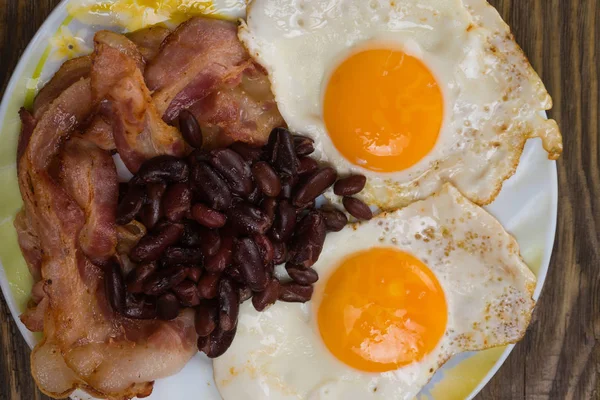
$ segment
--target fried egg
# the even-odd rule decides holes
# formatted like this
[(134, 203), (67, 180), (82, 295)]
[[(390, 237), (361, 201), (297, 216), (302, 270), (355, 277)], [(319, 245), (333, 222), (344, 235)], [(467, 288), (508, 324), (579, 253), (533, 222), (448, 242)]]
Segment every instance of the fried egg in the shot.
[(485, 205), (494, 200), (503, 182), (515, 172), (526, 139), (539, 137), (550, 158), (555, 160), (562, 152), (562, 139), (556, 123), (543, 117), (543, 110), (551, 109), (551, 98), (497, 12), (485, 0), (252, 0), (248, 6), (246, 22), (242, 22), (238, 35), (250, 52), (268, 71), (279, 109), (291, 130), (308, 135), (316, 141), (316, 157), (334, 166), (341, 174), (362, 173), (368, 177), (368, 185), (360, 196), (369, 204), (388, 210), (405, 205), (439, 191), (444, 182), (450, 182), (475, 203)]
[(320, 275), (312, 300), (305, 304), (278, 302), (262, 313), (255, 311), (250, 301), (242, 304), (236, 338), (228, 352), (214, 361), (215, 382), (224, 400), (299, 399), (319, 400), (412, 399), (450, 357), (460, 352), (484, 349), (516, 342), (524, 335), (534, 304), (532, 297), (536, 279), (521, 258), (517, 243), (490, 214), (468, 200), (449, 184), (445, 184), (439, 193), (394, 212), (384, 213), (368, 222), (348, 226), (341, 231), (327, 235), (323, 253), (314, 267)]

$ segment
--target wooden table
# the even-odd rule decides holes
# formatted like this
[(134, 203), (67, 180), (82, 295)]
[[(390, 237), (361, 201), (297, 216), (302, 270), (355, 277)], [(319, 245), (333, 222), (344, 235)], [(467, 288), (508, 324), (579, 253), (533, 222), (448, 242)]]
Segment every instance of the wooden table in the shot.
[[(556, 102), (550, 116), (559, 122), (564, 136), (565, 152), (558, 164), (560, 187), (558, 231), (550, 272), (527, 336), (516, 347), (500, 371), (477, 399), (572, 399), (577, 400), (600, 399), (600, 101), (600, 2), (596, 0), (490, 0), (513, 29), (516, 37), (545, 83)], [(0, 0), (0, 83), (4, 89), (15, 65), (32, 36), (59, 0)], [(0, 400), (21, 400), (46, 399), (36, 388), (29, 374), (29, 349), (19, 333), (2, 298), (0, 305)]]

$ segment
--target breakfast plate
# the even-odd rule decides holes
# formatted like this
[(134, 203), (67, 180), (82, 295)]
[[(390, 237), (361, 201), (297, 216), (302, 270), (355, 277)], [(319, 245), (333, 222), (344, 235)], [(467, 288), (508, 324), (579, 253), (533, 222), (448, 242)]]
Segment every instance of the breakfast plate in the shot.
[[(0, 110), (0, 135), (3, 144), (0, 150), (0, 178), (5, 189), (0, 198), (0, 235), (3, 239), (0, 249), (0, 286), (19, 329), (29, 346), (33, 347), (41, 338), (26, 329), (18, 317), (26, 308), (31, 287), (33, 283), (18, 246), (13, 221), (22, 204), (17, 181), (16, 164), (14, 158), (20, 126), (18, 111), (22, 105), (31, 105), (36, 92), (42, 87), (65, 60), (91, 51), (93, 34), (99, 29), (106, 28), (120, 32), (136, 30), (157, 23), (177, 24), (190, 15), (210, 15), (232, 20), (245, 14), (244, 0), (182, 1), (178, 0), (155, 2), (128, 0), (101, 2), (64, 0), (51, 14), (32, 40), (16, 68), (4, 94)], [(555, 235), (557, 208), (557, 176), (555, 162), (549, 161), (539, 139), (527, 141), (517, 172), (503, 184), (502, 190), (493, 203), (485, 207), (517, 239), (523, 259), (537, 278), (533, 299), (538, 300), (547, 274)], [(464, 353), (454, 357), (438, 370), (430, 382), (418, 395), (417, 399), (469, 399), (475, 396), (492, 377), (509, 355), (514, 345), (475, 352)], [(202, 354), (197, 354), (178, 375), (157, 381), (150, 399), (185, 398), (220, 399), (213, 377), (211, 361)], [(79, 399), (92, 399), (87, 394), (77, 391), (71, 397)]]

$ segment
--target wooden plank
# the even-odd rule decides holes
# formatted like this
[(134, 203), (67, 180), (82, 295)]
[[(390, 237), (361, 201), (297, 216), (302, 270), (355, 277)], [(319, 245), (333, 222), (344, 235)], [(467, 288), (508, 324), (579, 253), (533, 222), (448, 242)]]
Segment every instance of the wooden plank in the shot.
[[(515, 349), (503, 367), (476, 399), (480, 400), (495, 399), (573, 399), (577, 400), (600, 399), (600, 143), (599, 96), (600, 68), (600, 6), (597, 0), (489, 0), (513, 29), (516, 38), (545, 82), (555, 101), (551, 116), (558, 121), (564, 134), (565, 154), (558, 164), (560, 188), (558, 232), (549, 276), (526, 337)], [(17, 61), (31, 38), (58, 0), (0, 0), (0, 87), (4, 89)], [(0, 299), (0, 400), (48, 399), (37, 391), (29, 373), (29, 349), (19, 334), (4, 302)]]

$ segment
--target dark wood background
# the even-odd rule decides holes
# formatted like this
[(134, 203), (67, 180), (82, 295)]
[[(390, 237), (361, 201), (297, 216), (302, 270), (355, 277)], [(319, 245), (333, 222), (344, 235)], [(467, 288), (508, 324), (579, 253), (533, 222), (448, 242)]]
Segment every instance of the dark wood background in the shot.
[[(490, 399), (572, 399), (577, 400), (600, 399), (600, 119), (599, 87), (600, 78), (600, 0), (490, 0), (513, 29), (516, 37), (547, 86), (556, 103), (549, 116), (558, 121), (564, 136), (565, 152), (558, 164), (560, 189), (558, 231), (550, 272), (526, 338), (518, 344), (500, 371), (480, 394), (477, 400)], [(0, 0), (0, 87), (4, 90), (12, 71), (30, 39), (59, 0)], [(29, 349), (19, 333), (0, 295), (0, 400), (21, 400), (46, 399), (36, 388), (29, 374)]]

